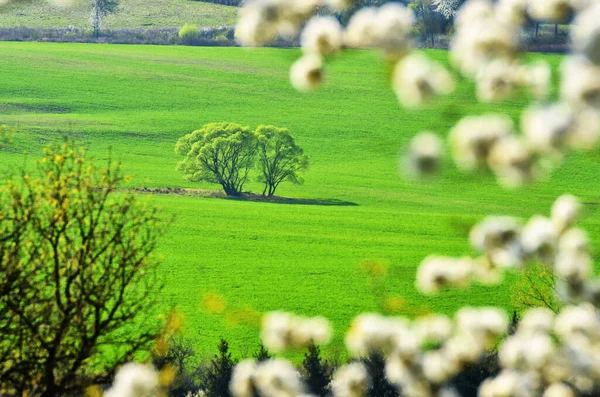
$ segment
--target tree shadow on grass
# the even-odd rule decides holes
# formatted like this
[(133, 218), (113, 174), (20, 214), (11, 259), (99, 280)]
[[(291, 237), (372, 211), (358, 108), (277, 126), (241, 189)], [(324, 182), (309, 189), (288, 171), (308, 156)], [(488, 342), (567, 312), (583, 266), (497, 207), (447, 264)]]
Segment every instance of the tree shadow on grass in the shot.
[(155, 194), (166, 195), (176, 195), (192, 197), (212, 198), (230, 200), (256, 202), (260, 202), (276, 204), (299, 205), (337, 206), (358, 206), (357, 203), (336, 199), (319, 199), (301, 198), (283, 197), (279, 196), (267, 197), (262, 195), (246, 192), (239, 196), (228, 196), (222, 191), (211, 190), (175, 188), (168, 187), (164, 188), (147, 188), (137, 188), (131, 189), (137, 193)]

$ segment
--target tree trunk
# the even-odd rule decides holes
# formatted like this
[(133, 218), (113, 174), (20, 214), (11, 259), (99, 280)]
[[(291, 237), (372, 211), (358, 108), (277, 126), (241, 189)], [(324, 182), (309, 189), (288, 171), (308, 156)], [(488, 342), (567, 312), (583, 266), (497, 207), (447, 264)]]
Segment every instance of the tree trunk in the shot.
[(558, 37), (558, 24), (555, 24), (554, 37), (556, 40)]
[(535, 35), (536, 39), (538, 37), (539, 29), (539, 23), (536, 23), (535, 28)]
[(239, 192), (234, 188), (227, 185), (222, 185), (223, 189), (227, 196), (240, 196), (240, 192)]

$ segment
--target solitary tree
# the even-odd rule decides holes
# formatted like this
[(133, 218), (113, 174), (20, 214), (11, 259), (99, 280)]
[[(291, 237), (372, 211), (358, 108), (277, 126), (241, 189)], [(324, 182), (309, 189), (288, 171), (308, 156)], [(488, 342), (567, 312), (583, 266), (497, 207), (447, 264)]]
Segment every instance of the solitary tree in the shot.
[(94, 37), (98, 37), (103, 22), (106, 16), (110, 14), (118, 12), (119, 0), (92, 0), (92, 9), (90, 18), (90, 22), (92, 26)]
[(309, 163), (308, 158), (304, 153), (302, 148), (297, 145), (287, 129), (270, 126), (259, 126), (256, 131), (258, 138), (258, 151), (259, 167), (261, 174), (258, 179), (265, 184), (263, 195), (273, 196), (280, 183), (286, 180), (296, 184), (302, 184), (304, 180), (300, 177), (299, 172), (306, 169)]
[(304, 377), (309, 390), (317, 396), (326, 396), (328, 393), (332, 375), (333, 369), (329, 362), (321, 357), (321, 352), (319, 347), (312, 342), (308, 347), (308, 352), (304, 354), (304, 359), (302, 363), (302, 367), (304, 371)]
[(237, 361), (231, 358), (231, 355), (227, 341), (221, 339), (218, 347), (219, 353), (215, 355), (211, 361), (209, 366), (205, 372), (201, 377), (201, 384), (208, 397), (231, 397), (229, 386), (234, 367)]
[(232, 123), (212, 123), (206, 125), (201, 129), (184, 136), (177, 142), (175, 152), (185, 157), (178, 163), (177, 168), (188, 181), (203, 181), (220, 184), (228, 196), (239, 196), (246, 181), (250, 170), (253, 166), (257, 148), (256, 134), (247, 127)]
[(132, 359), (135, 353), (148, 347), (159, 332), (152, 307), (160, 285), (155, 272), (157, 263), (151, 256), (161, 229), (158, 212), (130, 195), (115, 195), (115, 190), (122, 178), (118, 167), (111, 164), (99, 169), (86, 159), (85, 152), (65, 145), (47, 147), (43, 158), (38, 163), (39, 175), (25, 175), (18, 180), (9, 180), (0, 191), (0, 391), (10, 395), (26, 395), (27, 391), (44, 396), (54, 396), (77, 392), (88, 383), (105, 383), (117, 366)]

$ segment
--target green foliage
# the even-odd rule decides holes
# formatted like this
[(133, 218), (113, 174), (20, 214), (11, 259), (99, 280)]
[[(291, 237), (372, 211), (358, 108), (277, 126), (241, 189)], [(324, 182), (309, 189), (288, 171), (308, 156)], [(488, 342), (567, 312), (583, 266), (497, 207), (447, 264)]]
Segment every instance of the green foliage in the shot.
[(177, 143), (174, 151), (185, 158), (177, 164), (177, 168), (187, 180), (196, 182), (203, 181), (220, 184), (227, 195), (232, 196), (240, 195), (253, 165), (257, 147), (256, 135), (247, 127), (232, 123), (212, 123), (206, 125), (201, 129), (184, 136)]
[(308, 352), (304, 354), (304, 359), (302, 363), (302, 367), (304, 372), (304, 380), (310, 391), (314, 395), (323, 397), (328, 395), (330, 385), (333, 371), (333, 366), (326, 360), (321, 357), (321, 351), (319, 347), (313, 343), (308, 346)]
[[(79, 392), (89, 383), (106, 381), (112, 370), (149, 346), (159, 333), (152, 308), (160, 291), (156, 270), (157, 262), (151, 257), (161, 228), (157, 210), (129, 195), (115, 196), (115, 191), (123, 179), (118, 168), (109, 162), (107, 168), (97, 168), (86, 157), (85, 152), (65, 144), (46, 147), (36, 174), (24, 175), (19, 180), (9, 180), (0, 190), (0, 342), (0, 388), (9, 395), (26, 395), (27, 390), (35, 390), (42, 395), (53, 396)], [(98, 358), (110, 351), (110, 358)]]
[(302, 184), (303, 180), (298, 173), (307, 169), (309, 164), (308, 157), (304, 154), (303, 149), (299, 147), (287, 129), (270, 126), (259, 126), (256, 131), (258, 138), (258, 167), (261, 173), (258, 180), (264, 184), (263, 195), (273, 196), (280, 183), (286, 180), (295, 184)]
[(212, 358), (208, 367), (201, 376), (201, 384), (208, 397), (230, 397), (229, 385), (231, 380), (233, 369), (237, 362), (237, 360), (232, 359), (228, 343), (223, 339), (221, 339), (218, 347), (219, 353)]
[(192, 42), (200, 37), (200, 31), (196, 25), (186, 24), (179, 30), (178, 36), (184, 43), (189, 44), (194, 43)]
[[(186, 319), (185, 336), (191, 339), (199, 358), (212, 353), (215, 338), (225, 337), (235, 353), (256, 345), (258, 330), (244, 323), (234, 327), (222, 316), (208, 316), (197, 308), (205, 291), (217, 291), (232, 309), (251, 307), (258, 311), (283, 310), (305, 315), (323, 315), (331, 320), (335, 331), (333, 343), (321, 349), (327, 355), (342, 350), (344, 334), (355, 314), (380, 310), (367, 276), (357, 266), (366, 259), (388, 262), (388, 276), (382, 281), (383, 299), (400, 314), (434, 311), (450, 315), (463, 305), (484, 306), (497, 305), (512, 313), (511, 288), (518, 276), (509, 274), (504, 284), (497, 287), (474, 286), (468, 290), (447, 292), (438, 297), (423, 297), (414, 287), (416, 266), (430, 253), (453, 256), (473, 255), (464, 229), (490, 214), (515, 215), (525, 219), (537, 213), (547, 214), (555, 198), (568, 191), (589, 204), (583, 227), (589, 231), (591, 242), (600, 239), (599, 185), (593, 179), (600, 174), (599, 152), (569, 154), (546, 181), (516, 192), (499, 187), (493, 177), (486, 174), (466, 175), (453, 168), (448, 157), (436, 182), (409, 183), (398, 176), (398, 153), (417, 132), (430, 129), (444, 137), (460, 116), (502, 111), (517, 121), (529, 99), (522, 94), (494, 106), (476, 102), (473, 84), (462, 80), (454, 93), (417, 112), (400, 108), (387, 80), (383, 78), (379, 53), (354, 50), (329, 65), (328, 85), (310, 95), (299, 95), (289, 84), (289, 67), (300, 55), (300, 50), (137, 46), (0, 42), (0, 117), (5, 124), (19, 127), (15, 151), (0, 151), (0, 175), (24, 165), (23, 151), (38, 152), (45, 141), (62, 141), (61, 133), (70, 133), (85, 141), (95, 158), (107, 158), (110, 144), (134, 187), (214, 189), (214, 184), (184, 181), (174, 167), (180, 159), (172, 150), (181, 134), (215, 120), (234, 120), (244, 125), (271, 124), (288, 128), (311, 159), (310, 176), (302, 186), (283, 182), (276, 194), (291, 197), (324, 199), (332, 204), (354, 203), (358, 205), (292, 205), (154, 194), (153, 200), (167, 216), (176, 218), (157, 250), (166, 257), (159, 270), (166, 281), (162, 301), (166, 309), (175, 301)], [(557, 71), (561, 55), (527, 54), (527, 62), (543, 59)], [(446, 51), (428, 50), (425, 55), (448, 66)], [(264, 186), (249, 178), (244, 189), (260, 192)], [(123, 15), (124, 11), (107, 20), (107, 25)], [(323, 302), (323, 290), (330, 298)]]
[(557, 281), (567, 282), (564, 280), (558, 280), (554, 270), (542, 263), (531, 262), (520, 271), (520, 277), (510, 286), (511, 292), (511, 299), (514, 307), (518, 308), (523, 311), (533, 307), (544, 307), (549, 309), (556, 313), (558, 313), (563, 305), (561, 301), (558, 297)]

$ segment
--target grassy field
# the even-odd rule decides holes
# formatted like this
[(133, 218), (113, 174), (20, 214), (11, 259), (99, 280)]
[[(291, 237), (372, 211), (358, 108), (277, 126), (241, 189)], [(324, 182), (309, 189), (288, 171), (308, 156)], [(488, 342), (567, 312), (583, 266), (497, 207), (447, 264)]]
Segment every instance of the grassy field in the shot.
[[(196, 24), (202, 27), (231, 26), (235, 24), (238, 9), (234, 7), (215, 4), (192, 0), (121, 0), (119, 12), (106, 18), (104, 28), (109, 29), (160, 28), (177, 28), (182, 26), (186, 23)], [(32, 0), (25, 2), (19, 2), (0, 7), (0, 27), (60, 28), (72, 26), (82, 28), (89, 27), (89, 18), (91, 10), (89, 1), (81, 0), (73, 0), (73, 6), (63, 7), (56, 6), (44, 0)]]
[[(450, 97), (425, 110), (410, 113), (400, 108), (384, 77), (385, 69), (375, 53), (354, 52), (332, 60), (325, 89), (310, 95), (299, 95), (287, 81), (288, 67), (298, 55), (298, 50), (129, 46), (17, 43), (0, 43), (0, 121), (18, 129), (16, 152), (0, 151), (2, 169), (32, 162), (21, 153), (26, 150), (36, 158), (43, 144), (69, 136), (87, 145), (96, 158), (105, 159), (109, 145), (132, 179), (131, 186), (218, 188), (187, 183), (174, 169), (178, 159), (173, 150), (177, 138), (211, 121), (231, 121), (249, 125), (272, 124), (289, 128), (313, 161), (304, 186), (282, 185), (278, 194), (291, 197), (345, 201), (356, 205), (325, 206), (261, 203), (219, 199), (155, 195), (153, 201), (176, 219), (161, 244), (165, 282), (164, 307), (177, 306), (186, 316), (186, 332), (203, 355), (213, 351), (220, 335), (229, 339), (235, 352), (252, 352), (256, 348), (258, 331), (250, 325), (231, 323), (229, 314), (209, 314), (202, 304), (204, 294), (217, 293), (228, 303), (228, 312), (281, 309), (307, 315), (325, 315), (335, 323), (336, 341), (328, 351), (335, 352), (351, 319), (360, 312), (378, 310), (378, 301), (360, 264), (366, 260), (378, 260), (390, 266), (382, 287), (387, 295), (405, 299), (400, 314), (431, 310), (448, 313), (463, 305), (499, 305), (512, 310), (508, 284), (492, 288), (477, 287), (432, 298), (420, 296), (414, 288), (415, 268), (428, 253), (455, 255), (472, 253), (465, 238), (466, 228), (487, 214), (515, 214), (523, 217), (548, 212), (553, 199), (566, 192), (577, 194), (592, 208), (600, 201), (600, 162), (597, 153), (570, 155), (546, 183), (517, 191), (502, 190), (489, 175), (463, 175), (449, 167), (436, 181), (410, 184), (397, 176), (398, 153), (405, 141), (424, 128), (444, 135), (460, 115), (498, 110), (516, 117), (527, 98), (516, 98), (496, 107), (475, 103), (472, 85), (465, 83)], [(596, 240), (600, 235), (600, 216), (591, 209), (584, 224)], [(445, 61), (447, 53), (430, 50), (429, 56)], [(556, 67), (558, 56), (545, 56)], [(253, 182), (247, 188), (259, 192), (260, 186)]]

